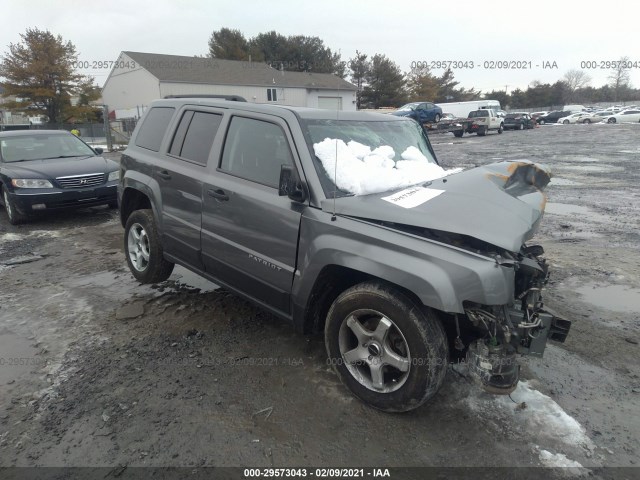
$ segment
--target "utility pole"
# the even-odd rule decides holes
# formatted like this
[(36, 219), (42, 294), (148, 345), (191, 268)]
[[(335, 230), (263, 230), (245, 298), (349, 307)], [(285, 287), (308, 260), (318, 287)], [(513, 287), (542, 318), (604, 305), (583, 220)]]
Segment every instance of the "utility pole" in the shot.
[(113, 150), (112, 141), (110, 130), (109, 117), (109, 111), (107, 105), (103, 105), (103, 118), (104, 128), (107, 145), (107, 149), (110, 153)]

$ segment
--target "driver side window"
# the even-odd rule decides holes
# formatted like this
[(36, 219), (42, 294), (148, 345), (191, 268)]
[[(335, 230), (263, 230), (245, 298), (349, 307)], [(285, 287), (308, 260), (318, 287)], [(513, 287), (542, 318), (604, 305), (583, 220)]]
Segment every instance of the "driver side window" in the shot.
[(220, 169), (232, 175), (275, 188), (278, 187), (281, 165), (294, 165), (293, 160), (286, 135), (279, 125), (265, 121), (242, 117), (233, 117), (228, 130), (221, 162)]

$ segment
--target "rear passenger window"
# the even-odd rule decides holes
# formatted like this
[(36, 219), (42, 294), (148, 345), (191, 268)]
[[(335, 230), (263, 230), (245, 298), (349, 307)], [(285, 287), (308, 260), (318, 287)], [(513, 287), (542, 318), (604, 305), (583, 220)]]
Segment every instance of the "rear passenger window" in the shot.
[(146, 114), (140, 129), (137, 135), (135, 145), (154, 151), (158, 152), (170, 121), (173, 115), (175, 109), (171, 107), (153, 107)]
[(278, 187), (281, 165), (293, 165), (293, 161), (287, 138), (281, 127), (275, 124), (258, 120), (240, 117), (233, 117), (228, 131), (221, 162), (221, 169), (231, 174), (259, 183), (276, 188)]
[(213, 113), (193, 111), (186, 111), (183, 115), (173, 140), (169, 153), (197, 163), (202, 165), (206, 165), (213, 142), (215, 136), (221, 122), (222, 115)]

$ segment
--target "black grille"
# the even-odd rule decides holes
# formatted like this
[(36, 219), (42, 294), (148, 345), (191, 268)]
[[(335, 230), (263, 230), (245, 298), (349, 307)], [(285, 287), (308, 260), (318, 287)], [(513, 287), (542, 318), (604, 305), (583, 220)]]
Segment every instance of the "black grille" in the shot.
[(63, 188), (81, 188), (95, 186), (105, 183), (105, 174), (94, 174), (73, 176), (63, 177), (56, 178), (57, 183)]

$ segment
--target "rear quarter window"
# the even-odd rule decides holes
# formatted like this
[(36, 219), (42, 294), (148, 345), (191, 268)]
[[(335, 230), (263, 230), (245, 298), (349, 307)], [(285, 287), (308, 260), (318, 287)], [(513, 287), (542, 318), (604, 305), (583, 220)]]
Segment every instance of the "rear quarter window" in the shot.
[(174, 107), (152, 107), (146, 114), (135, 141), (136, 145), (143, 148), (158, 152), (170, 121), (175, 111)]

